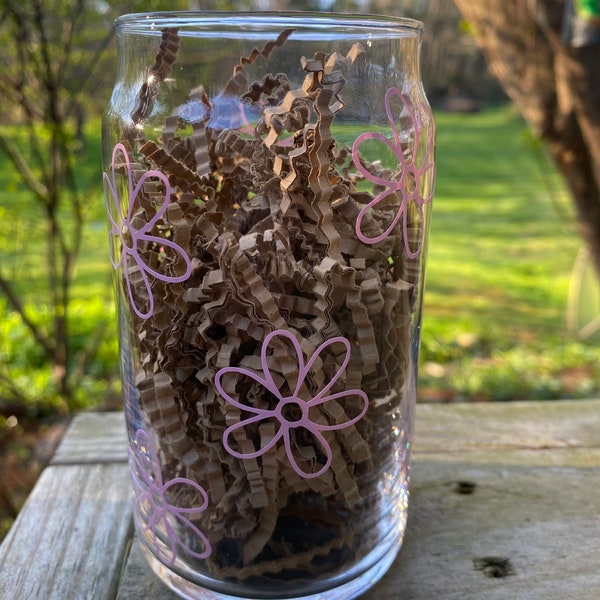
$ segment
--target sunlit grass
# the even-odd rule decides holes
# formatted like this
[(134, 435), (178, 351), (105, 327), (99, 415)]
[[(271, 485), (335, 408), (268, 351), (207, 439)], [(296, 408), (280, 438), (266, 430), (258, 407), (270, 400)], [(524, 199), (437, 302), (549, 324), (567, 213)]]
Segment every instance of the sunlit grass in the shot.
[[(571, 273), (580, 241), (574, 225), (570, 199), (559, 177), (514, 110), (507, 106), (473, 115), (437, 114), (437, 185), (433, 208), (425, 301), (419, 394), (422, 399), (487, 399), (496, 400), (590, 396), (600, 393), (600, 352), (593, 342), (583, 343), (569, 337), (566, 328), (566, 308)], [(81, 404), (91, 406), (101, 401), (106, 382), (117, 373), (116, 341), (100, 161), (100, 126), (91, 125), (87, 145), (82, 151), (76, 171), (86, 192), (87, 220), (77, 275), (72, 291), (71, 331), (77, 348), (96, 343), (98, 349), (82, 385)], [(40, 209), (32, 204), (4, 159), (0, 158), (0, 249), (3, 273), (13, 275), (32, 315), (40, 321), (49, 318), (44, 305), (44, 228)], [(25, 328), (6, 312), (0, 342), (0, 361), (10, 358), (11, 370), (21, 385), (39, 397), (51, 375), (43, 367)], [(98, 339), (97, 333), (104, 322), (106, 334)]]
[[(490, 314), (486, 323), (473, 323), (475, 328), (494, 329), (499, 317), (512, 325), (511, 330), (523, 328), (539, 332), (550, 327), (559, 334), (564, 323), (564, 309), (570, 274), (580, 242), (573, 227), (568, 195), (542, 150), (533, 146), (524, 132), (524, 126), (509, 109), (468, 116), (438, 115), (438, 176), (430, 243), (427, 302), (429, 319), (434, 319), (440, 298), (455, 303), (457, 297), (465, 310), (482, 305), (481, 297), (487, 298)], [(504, 327), (494, 335), (501, 338), (512, 335)], [(559, 202), (559, 211), (548, 194), (550, 189)], [(496, 307), (509, 311), (510, 315), (497, 315)], [(565, 223), (565, 212), (569, 220)]]
[[(597, 393), (600, 372), (596, 366), (600, 354), (593, 342), (586, 345), (570, 338), (566, 329), (566, 307), (571, 273), (581, 241), (577, 235), (569, 196), (548, 158), (510, 107), (474, 115), (437, 114), (437, 183), (431, 231), (422, 346), (421, 397), (500, 399), (524, 397), (558, 397)], [(581, 387), (566, 378), (575, 365), (564, 358), (575, 354), (582, 370)]]
[[(85, 223), (82, 235), (80, 252), (70, 292), (68, 328), (69, 345), (72, 350), (71, 368), (77, 375), (78, 384), (73, 405), (81, 407), (95, 406), (114, 393), (118, 369), (114, 309), (110, 267), (107, 258), (107, 228), (105, 223), (100, 156), (100, 131), (99, 122), (89, 126), (87, 143), (80, 148), (74, 170), (80, 189)], [(9, 280), (30, 321), (43, 332), (50, 332), (53, 316), (49, 301), (50, 296), (47, 238), (47, 224), (44, 217), (44, 208), (24, 186), (5, 156), (0, 155), (0, 239), (1, 272), (4, 278)], [(25, 400), (32, 415), (65, 410), (64, 401), (56, 391), (54, 373), (39, 345), (33, 340), (30, 330), (7, 304), (4, 296), (0, 295), (0, 403), (14, 399), (16, 389), (20, 398)], [(27, 146), (17, 127), (10, 130), (27, 157)], [(63, 221), (68, 224), (71, 217), (65, 205), (62, 209)], [(67, 242), (72, 242), (71, 229), (67, 227)]]

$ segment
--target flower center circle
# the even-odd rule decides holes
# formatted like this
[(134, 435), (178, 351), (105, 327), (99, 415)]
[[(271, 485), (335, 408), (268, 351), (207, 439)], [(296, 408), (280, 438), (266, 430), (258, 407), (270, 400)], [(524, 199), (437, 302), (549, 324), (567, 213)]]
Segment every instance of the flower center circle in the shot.
[(291, 399), (284, 400), (280, 406), (281, 419), (290, 425), (295, 426), (299, 425), (304, 416), (304, 412), (306, 408), (303, 403), (294, 398), (289, 398)]

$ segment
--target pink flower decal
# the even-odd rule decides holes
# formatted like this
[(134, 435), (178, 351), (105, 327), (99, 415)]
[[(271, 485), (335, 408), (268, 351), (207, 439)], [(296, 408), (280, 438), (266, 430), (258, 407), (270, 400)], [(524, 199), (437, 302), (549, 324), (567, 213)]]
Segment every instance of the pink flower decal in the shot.
[[(136, 433), (134, 448), (130, 450), (130, 461), (134, 475), (133, 479), (138, 513), (145, 517), (140, 523), (142, 532), (149, 532), (153, 540), (157, 555), (166, 566), (173, 566), (179, 551), (202, 560), (211, 554), (211, 547), (205, 535), (190, 521), (189, 516), (202, 513), (208, 506), (208, 494), (198, 483), (185, 478), (179, 477), (163, 482), (160, 466), (154, 445), (146, 432), (140, 429)], [(176, 491), (180, 497), (202, 498), (201, 506), (189, 507), (176, 506), (170, 503), (168, 496), (172, 496)], [(179, 532), (182, 527), (190, 534), (199, 539), (203, 548), (202, 552), (193, 551), (182, 539)], [(158, 534), (159, 530), (166, 533), (166, 538), (162, 535)], [(164, 548), (166, 543), (168, 551)]]
[[(110, 235), (116, 243), (111, 243), (111, 260), (114, 270), (123, 265), (129, 299), (134, 312), (141, 318), (145, 319), (151, 316), (154, 310), (154, 301), (150, 281), (151, 277), (169, 283), (182, 282), (190, 276), (192, 268), (190, 259), (182, 248), (171, 240), (151, 234), (152, 229), (164, 216), (170, 201), (171, 189), (167, 176), (159, 171), (151, 170), (144, 172), (135, 184), (128, 152), (123, 144), (117, 143), (113, 150), (110, 176), (104, 172), (104, 179), (107, 189), (105, 201), (110, 223)], [(133, 218), (133, 208), (143, 185), (153, 178), (163, 184), (165, 192), (162, 203), (150, 220), (140, 225), (140, 218)], [(145, 263), (139, 247), (156, 245), (165, 256), (179, 255), (187, 267), (182, 275), (170, 276), (161, 273), (151, 266)], [(131, 273), (138, 270), (149, 300), (147, 309), (138, 305), (134, 296)], [(127, 196), (124, 200), (119, 198), (116, 176), (117, 165), (123, 165), (127, 178)]]
[[(215, 377), (215, 385), (220, 395), (230, 404), (249, 416), (230, 426), (224, 431), (223, 440), (224, 447), (232, 456), (242, 459), (251, 459), (265, 454), (282, 440), (287, 457), (294, 471), (303, 478), (317, 478), (331, 466), (333, 451), (322, 432), (340, 430), (355, 424), (364, 416), (368, 407), (368, 398), (363, 391), (356, 389), (329, 393), (339, 380), (350, 361), (350, 343), (345, 337), (334, 337), (320, 345), (309, 360), (305, 362), (301, 346), (293, 334), (284, 330), (275, 330), (265, 337), (261, 350), (262, 376), (242, 367), (226, 367), (219, 370)], [(295, 354), (292, 358), (292, 364), (297, 364), (297, 381), (291, 394), (284, 396), (275, 381), (277, 375), (270, 372), (268, 350), (279, 342), (293, 347)], [(255, 382), (276, 401), (274, 408), (259, 408), (235, 399), (225, 389), (223, 379), (229, 375), (244, 376)], [(308, 390), (307, 380), (315, 364), (323, 360), (324, 351), (337, 343), (344, 347), (342, 363), (324, 387), (314, 396)], [(278, 427), (274, 436), (259, 449), (253, 452), (239, 452), (232, 447), (232, 439), (238, 431), (250, 426), (257, 427), (260, 422), (273, 421)], [(343, 422), (330, 425), (319, 408), (329, 402), (341, 400), (352, 395), (358, 397), (361, 408), (357, 415)], [(292, 445), (292, 433), (300, 435), (304, 445), (320, 448), (327, 460), (316, 472), (307, 472), (301, 468), (295, 457)]]
[[(377, 185), (387, 188), (361, 209), (356, 222), (356, 235), (363, 243), (372, 244), (379, 242), (388, 237), (400, 219), (402, 219), (405, 249), (408, 256), (413, 259), (420, 253), (421, 240), (414, 251), (410, 246), (408, 238), (408, 215), (410, 203), (414, 203), (421, 216), (424, 204), (431, 202), (433, 190), (425, 198), (421, 194), (421, 184), (423, 176), (434, 170), (433, 145), (433, 133), (431, 132), (425, 143), (424, 154), (419, 166), (415, 162), (415, 156), (422, 143), (423, 124), (420, 108), (414, 110), (400, 90), (394, 87), (387, 90), (385, 98), (385, 109), (393, 134), (392, 140), (378, 132), (367, 132), (358, 136), (353, 144), (352, 153), (353, 160), (358, 170), (367, 179)], [(372, 174), (361, 161), (359, 147), (365, 140), (378, 140), (388, 148), (398, 160), (398, 179), (387, 180)], [(399, 208), (391, 222), (383, 233), (373, 238), (367, 237), (362, 230), (362, 221), (366, 213), (390, 195), (400, 193), (402, 199)], [(392, 113), (391, 102), (394, 97), (399, 99), (409, 116), (414, 128), (414, 143), (412, 152), (405, 154), (396, 122), (397, 120)]]

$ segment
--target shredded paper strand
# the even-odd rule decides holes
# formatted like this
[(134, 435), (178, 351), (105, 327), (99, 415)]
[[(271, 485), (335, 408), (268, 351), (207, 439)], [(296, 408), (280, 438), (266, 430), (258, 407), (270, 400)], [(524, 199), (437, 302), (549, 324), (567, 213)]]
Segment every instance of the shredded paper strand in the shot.
[[(220, 97), (210, 99), (203, 84), (191, 89), (187, 106), (166, 120), (159, 140), (151, 141), (136, 133), (153, 111), (158, 91), (176, 63), (180, 40), (177, 30), (165, 29), (155, 64), (150, 68), (131, 118), (135, 126), (113, 153), (112, 172), (105, 175), (112, 216), (122, 209), (116, 177), (129, 177), (129, 207), (125, 217), (111, 216), (115, 236), (114, 268), (121, 268), (133, 313), (130, 323), (140, 361), (135, 380), (146, 427), (156, 433), (160, 463), (206, 489), (207, 507), (184, 517), (191, 527), (171, 544), (203, 559), (212, 576), (223, 578), (313, 578), (356, 561), (377, 543), (376, 531), (362, 527), (378, 510), (372, 474), (393, 450), (382, 433), (399, 401), (389, 405), (377, 399), (402, 394), (408, 377), (410, 324), (419, 269), (420, 216), (411, 224), (409, 208), (422, 206), (414, 187), (431, 166), (431, 143), (425, 145), (425, 158), (417, 166), (395, 127), (393, 143), (364, 133), (351, 148), (335, 145), (334, 121), (343, 108), (344, 72), (364, 56), (365, 48), (356, 43), (346, 55), (318, 53), (301, 61), (306, 76), (300, 88), (293, 90), (285, 74), (266, 74), (260, 81), (248, 82), (245, 68), (282, 47), (294, 31), (285, 29), (276, 40), (240, 59)], [(361, 141), (374, 137), (393, 148), (400, 161), (398, 174), (360, 156)], [(243, 120), (244, 106), (262, 114), (253, 127)], [(225, 121), (224, 100), (236, 108), (230, 124)], [(205, 532), (199, 550), (194, 550), (193, 531)], [(385, 98), (388, 116), (392, 96), (406, 102), (396, 89)], [(413, 111), (412, 141), (422, 135)], [(356, 187), (367, 180), (375, 183), (373, 194)], [(185, 129), (186, 110), (198, 116), (189, 128)], [(126, 231), (142, 231), (133, 247)], [(413, 186), (410, 197), (399, 186), (404, 179)], [(293, 533), (305, 526), (307, 543)]]

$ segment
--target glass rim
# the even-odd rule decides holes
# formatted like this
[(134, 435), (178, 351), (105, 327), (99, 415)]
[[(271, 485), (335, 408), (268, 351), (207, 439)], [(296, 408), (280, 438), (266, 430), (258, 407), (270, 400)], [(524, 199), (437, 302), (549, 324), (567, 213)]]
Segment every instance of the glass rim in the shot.
[(245, 27), (253, 30), (262, 29), (266, 32), (281, 27), (295, 28), (300, 33), (316, 32), (334, 28), (340, 31), (384, 33), (397, 36), (420, 36), (424, 29), (424, 23), (418, 20), (406, 17), (363, 13), (342, 13), (299, 11), (215, 11), (194, 10), (190, 11), (166, 11), (131, 13), (119, 16), (115, 21), (116, 32), (158, 34), (166, 27), (176, 27), (180, 29), (180, 35), (199, 33), (215, 28), (226, 30), (243, 31)]

